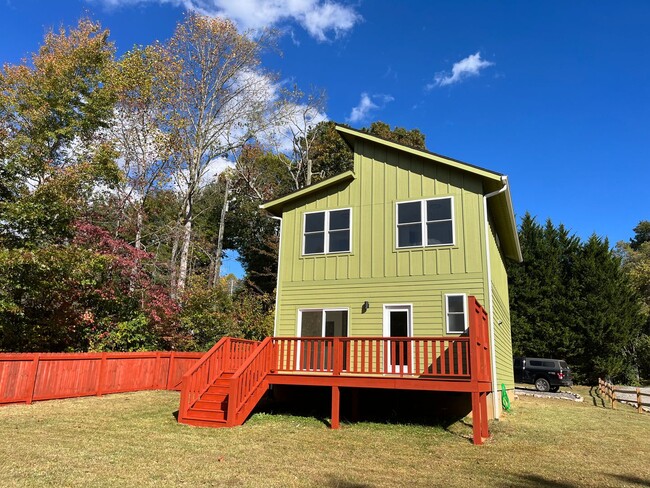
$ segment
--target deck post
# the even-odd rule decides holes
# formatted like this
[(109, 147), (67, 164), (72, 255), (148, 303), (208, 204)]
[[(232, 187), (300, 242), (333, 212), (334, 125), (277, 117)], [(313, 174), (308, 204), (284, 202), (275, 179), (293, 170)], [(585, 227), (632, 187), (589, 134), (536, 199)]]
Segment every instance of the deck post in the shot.
[(481, 445), (483, 441), (481, 433), (482, 419), (481, 403), (480, 396), (480, 392), (476, 391), (471, 392), (472, 404), (472, 414), (473, 436), (473, 443), (476, 445)]
[(489, 432), (488, 423), (488, 419), (487, 392), (482, 392), (480, 397), (481, 417), (481, 438), (487, 438), (490, 436)]
[(331, 424), (331, 429), (339, 429), (340, 425), (340, 392), (338, 386), (332, 386), (332, 401)]

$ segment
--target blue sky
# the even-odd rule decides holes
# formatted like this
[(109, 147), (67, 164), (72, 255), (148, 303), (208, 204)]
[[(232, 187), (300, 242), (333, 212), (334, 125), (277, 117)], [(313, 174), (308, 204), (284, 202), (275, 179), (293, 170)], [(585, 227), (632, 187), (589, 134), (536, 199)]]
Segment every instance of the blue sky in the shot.
[[(650, 215), (650, 1), (627, 2), (413, 1), (275, 0), (271, 3), (253, 0), (0, 0), (0, 61), (14, 63), (37, 48), (47, 27), (73, 24), (85, 13), (103, 22), (121, 53), (133, 45), (167, 39), (187, 8), (231, 17), (243, 28), (278, 27), (283, 33), (279, 43), (283, 55), (267, 54), (263, 64), (304, 89), (323, 88), (327, 93), (326, 117), (361, 128), (376, 120), (423, 131), (430, 150), (509, 175), (515, 208), (519, 217), (528, 211), (543, 221), (548, 217), (586, 239), (592, 232), (609, 238), (611, 243), (631, 238), (633, 226)], [(231, 270), (238, 270), (231, 258)]]

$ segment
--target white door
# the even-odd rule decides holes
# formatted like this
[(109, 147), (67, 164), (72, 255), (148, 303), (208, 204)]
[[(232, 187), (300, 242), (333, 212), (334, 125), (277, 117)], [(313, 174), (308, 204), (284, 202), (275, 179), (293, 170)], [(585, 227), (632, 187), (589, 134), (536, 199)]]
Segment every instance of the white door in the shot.
[[(411, 305), (384, 305), (384, 310), (383, 327), (384, 337), (395, 338), (411, 337), (412, 333), (412, 309)], [(412, 360), (410, 342), (406, 341), (389, 341), (385, 341), (385, 349), (384, 353), (387, 357), (387, 373), (398, 373), (407, 370), (408, 366)]]

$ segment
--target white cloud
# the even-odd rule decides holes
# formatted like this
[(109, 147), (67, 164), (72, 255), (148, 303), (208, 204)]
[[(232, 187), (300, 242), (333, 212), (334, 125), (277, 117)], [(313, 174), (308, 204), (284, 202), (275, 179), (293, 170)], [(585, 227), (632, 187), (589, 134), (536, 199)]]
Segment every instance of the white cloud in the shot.
[(494, 63), (486, 60), (481, 59), (480, 52), (477, 52), (455, 63), (452, 68), (452, 72), (440, 72), (435, 75), (434, 82), (426, 85), (427, 90), (439, 86), (446, 86), (458, 83), (469, 77), (478, 76), (481, 70), (490, 66), (494, 65)]
[(195, 11), (205, 15), (226, 17), (236, 22), (241, 28), (256, 30), (268, 27), (273, 27), (288, 21), (298, 22), (311, 36), (320, 41), (328, 41), (328, 34), (333, 33), (336, 38), (352, 29), (362, 18), (353, 7), (331, 0), (85, 0), (94, 3), (99, 3), (112, 8), (157, 2), (163, 4), (171, 4), (183, 7), (188, 10)]
[(372, 111), (384, 108), (386, 104), (394, 100), (393, 96), (383, 94), (369, 95), (366, 93), (362, 93), (360, 101), (358, 105), (352, 108), (350, 115), (347, 119), (348, 122), (353, 123), (358, 123), (366, 120)]

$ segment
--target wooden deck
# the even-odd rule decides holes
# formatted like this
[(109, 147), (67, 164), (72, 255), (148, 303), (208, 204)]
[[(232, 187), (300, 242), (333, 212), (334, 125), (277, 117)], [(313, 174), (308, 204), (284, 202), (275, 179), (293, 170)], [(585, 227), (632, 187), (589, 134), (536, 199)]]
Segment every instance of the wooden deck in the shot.
[(488, 435), (486, 394), (491, 390), (488, 322), (485, 310), (473, 297), (469, 297), (470, 326), (468, 336), (414, 337), (275, 337), (258, 342), (229, 338), (222, 339), (184, 376), (178, 422), (201, 426), (228, 427), (242, 424), (270, 385), (297, 385), (330, 387), (332, 391), (331, 428), (339, 428), (340, 388), (374, 388), (435, 391), (464, 392), (471, 394), (475, 444), (481, 444)]

